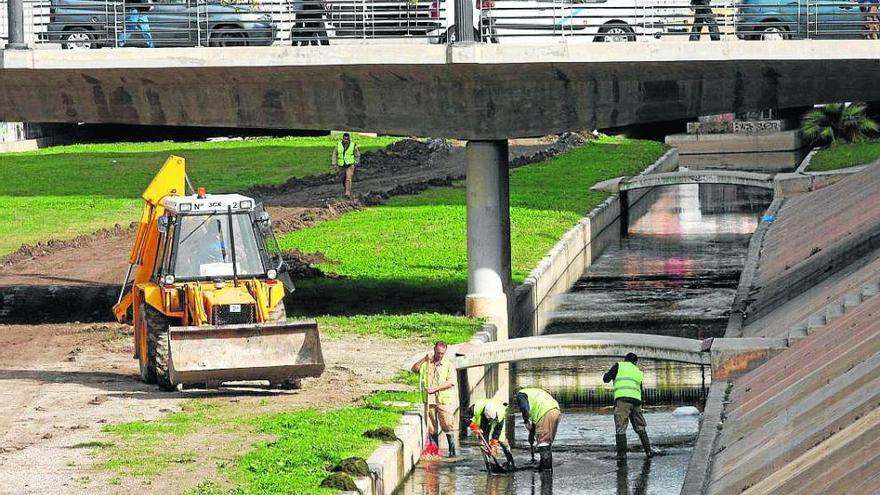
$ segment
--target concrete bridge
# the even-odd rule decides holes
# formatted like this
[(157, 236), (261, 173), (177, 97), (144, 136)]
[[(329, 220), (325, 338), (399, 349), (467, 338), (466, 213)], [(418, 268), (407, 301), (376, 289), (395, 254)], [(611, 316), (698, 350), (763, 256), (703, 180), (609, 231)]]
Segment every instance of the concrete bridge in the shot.
[(875, 40), (820, 40), (687, 42), (567, 43), (561, 40), (543, 45), (507, 44), (402, 45), (388, 42), (364, 45), (136, 49), (132, 48), (70, 51), (36, 49), (4, 50), (0, 56), (0, 121), (115, 123), (133, 124), (358, 130), (394, 134), (489, 140), (689, 118), (723, 112), (807, 107), (820, 102), (880, 100), (880, 71)]
[(511, 339), (474, 345), (464, 345), (457, 348), (455, 363), (457, 369), (462, 370), (479, 366), (487, 366), (526, 360), (561, 358), (622, 357), (632, 351), (641, 359), (671, 361), (711, 367), (713, 379), (725, 379), (752, 369), (785, 348), (788, 344), (786, 339), (743, 338), (729, 339), (710, 339), (702, 340), (634, 333), (573, 333)]
[(612, 193), (624, 192), (635, 189), (684, 184), (723, 184), (770, 189), (774, 189), (774, 179), (772, 175), (759, 173), (721, 170), (689, 170), (647, 175), (618, 177), (597, 183), (590, 189)]

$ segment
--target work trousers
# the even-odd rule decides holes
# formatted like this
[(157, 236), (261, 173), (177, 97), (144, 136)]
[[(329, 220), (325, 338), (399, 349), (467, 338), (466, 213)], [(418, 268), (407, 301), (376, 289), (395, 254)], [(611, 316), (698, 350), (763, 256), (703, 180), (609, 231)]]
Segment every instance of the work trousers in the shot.
[(557, 407), (546, 412), (537, 423), (535, 433), (536, 445), (551, 445), (555, 439), (558, 427), (561, 417), (561, 412)]
[(614, 412), (614, 416), (616, 431), (618, 435), (626, 433), (627, 425), (628, 421), (632, 423), (633, 429), (637, 432), (645, 431), (646, 427), (646, 422), (640, 406), (628, 401), (618, 399), (615, 401)]
[(350, 165), (348, 166), (340, 167), (340, 175), (342, 178), (344, 188), (344, 192), (345, 196), (352, 196), (352, 184), (355, 165)]
[(432, 435), (442, 432), (447, 433), (452, 432), (456, 430), (456, 425), (452, 411), (453, 406), (449, 405), (429, 404), (427, 413), (428, 415), (427, 419), (428, 433)]

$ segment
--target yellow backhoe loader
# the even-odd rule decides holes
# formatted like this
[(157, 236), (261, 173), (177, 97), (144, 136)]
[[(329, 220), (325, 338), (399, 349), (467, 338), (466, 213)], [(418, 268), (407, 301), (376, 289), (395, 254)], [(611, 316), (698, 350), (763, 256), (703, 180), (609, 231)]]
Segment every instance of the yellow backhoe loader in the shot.
[(185, 188), (189, 183), (183, 158), (171, 155), (143, 193), (144, 208), (130, 256), (128, 270), (114, 312), (117, 320), (134, 324), (134, 348), (142, 380), (170, 390), (183, 386), (219, 387), (221, 383), (237, 381), (268, 381), (270, 386), (296, 387), (302, 378), (321, 376), (324, 365), (317, 325), (314, 321), (287, 322), (283, 299), (287, 291), (293, 289), (267, 214), (253, 199), (237, 194), (207, 194), (202, 187), (195, 194), (185, 195)]

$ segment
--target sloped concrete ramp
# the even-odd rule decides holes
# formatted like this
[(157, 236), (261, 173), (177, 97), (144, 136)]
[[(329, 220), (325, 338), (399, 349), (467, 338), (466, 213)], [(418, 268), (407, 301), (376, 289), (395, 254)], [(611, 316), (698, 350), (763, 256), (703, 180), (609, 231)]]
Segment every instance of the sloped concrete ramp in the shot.
[(879, 474), (876, 444), (880, 388), (880, 298), (871, 298), (741, 378), (734, 383), (722, 431), (717, 443), (707, 493), (715, 495), (739, 494), (745, 491), (764, 494), (771, 493), (825, 494), (836, 493), (878, 493)]

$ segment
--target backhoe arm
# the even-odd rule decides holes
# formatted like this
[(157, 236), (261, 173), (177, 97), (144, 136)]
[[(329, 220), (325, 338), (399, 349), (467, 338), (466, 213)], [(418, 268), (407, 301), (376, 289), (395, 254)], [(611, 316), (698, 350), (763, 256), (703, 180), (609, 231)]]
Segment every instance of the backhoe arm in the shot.
[(117, 304), (112, 308), (117, 321), (125, 322), (128, 311), (132, 304), (132, 293), (129, 287), (129, 280), (134, 284), (149, 281), (154, 271), (159, 241), (158, 219), (164, 214), (164, 207), (160, 204), (163, 198), (170, 195), (183, 195), (185, 191), (185, 159), (172, 155), (165, 162), (142, 195), (144, 206), (129, 259), (129, 268), (122, 286)]

